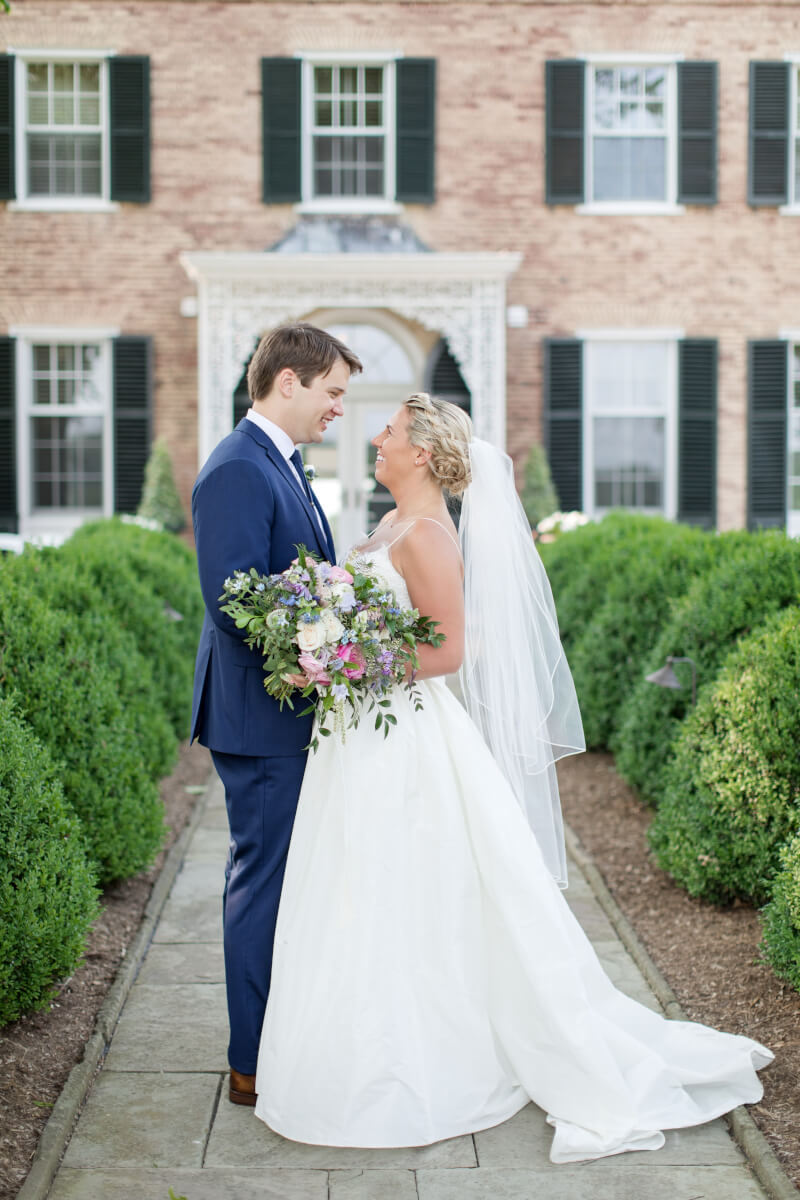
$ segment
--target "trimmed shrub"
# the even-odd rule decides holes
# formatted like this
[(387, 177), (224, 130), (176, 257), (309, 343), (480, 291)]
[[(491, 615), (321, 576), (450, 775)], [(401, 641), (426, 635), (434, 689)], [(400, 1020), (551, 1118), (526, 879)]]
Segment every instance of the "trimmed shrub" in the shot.
[(93, 870), (88, 862), (80, 825), (65, 801), (56, 768), (48, 752), (17, 715), (13, 700), (0, 697), (0, 950), (0, 1027), (29, 1011), (47, 1004), (53, 993), (54, 981), (73, 972), (84, 950), (86, 933), (98, 910)]
[(14, 589), (23, 603), (26, 592), (39, 596), (53, 612), (72, 613), (97, 662), (102, 663), (124, 706), (126, 720), (135, 733), (143, 766), (154, 780), (168, 773), (174, 762), (177, 748), (175, 735), (162, 703), (161, 689), (155, 680), (152, 667), (160, 671), (162, 663), (154, 647), (147, 656), (142, 652), (139, 625), (143, 631), (165, 624), (158, 600), (146, 591), (123, 564), (105, 563), (68, 543), (56, 549), (26, 549), (22, 555), (3, 565), (0, 587)]
[(537, 542), (550, 582), (556, 605), (562, 642), (568, 655), (572, 646), (579, 640), (610, 586), (627, 574), (641, 557), (641, 542), (656, 537), (670, 537), (674, 528), (673, 524), (663, 519), (613, 511), (599, 522), (587, 524), (574, 531), (561, 535), (552, 543)]
[(739, 897), (761, 905), (769, 898), (772, 881), (777, 871), (780, 846), (797, 831), (800, 814), (800, 607), (777, 613), (732, 652), (715, 682), (701, 690), (696, 710), (684, 722), (666, 770), (663, 798), (648, 835), (660, 865), (692, 894), (720, 903)]
[(788, 981), (796, 990), (800, 991), (800, 834), (781, 849), (780, 858), (781, 868), (775, 880), (771, 900), (763, 912), (764, 929), (763, 950), (776, 975)]
[[(71, 538), (69, 545), (82, 548), (91, 545), (96, 553), (104, 554), (110, 562), (125, 562), (139, 581), (160, 600), (163, 615), (171, 626), (177, 657), (170, 702), (167, 706), (180, 737), (188, 735), (194, 663), (204, 616), (204, 607), (200, 590), (195, 553), (173, 534), (157, 532), (115, 518), (82, 526)], [(160, 621), (156, 628), (163, 631), (164, 626)]]
[(546, 453), (541, 444), (535, 443), (531, 447), (524, 466), (523, 485), (520, 497), (526, 516), (531, 527), (535, 528), (539, 521), (560, 508), (559, 498), (554, 486)]
[(610, 743), (619, 772), (637, 789), (644, 800), (658, 804), (662, 793), (665, 766), (682, 721), (691, 707), (690, 666), (675, 667), (685, 687), (681, 692), (651, 685), (643, 676), (663, 665), (669, 655), (690, 657), (695, 663), (699, 685), (712, 681), (737, 640), (748, 634), (774, 612), (800, 600), (800, 544), (779, 532), (755, 533), (733, 533), (720, 535), (720, 561), (706, 574), (693, 581), (685, 595), (678, 599), (650, 654), (645, 656), (641, 676), (623, 703), (619, 716), (619, 726)]
[(641, 531), (615, 558), (614, 568), (605, 585), (595, 591), (595, 611), (568, 653), (584, 723), (587, 747), (606, 747), (616, 726), (619, 711), (643, 672), (643, 667), (667, 620), (672, 602), (684, 592), (697, 575), (706, 572), (719, 556), (719, 539), (697, 529), (665, 522), (651, 532)]
[(163, 838), (163, 809), (156, 785), (143, 765), (135, 722), (96, 641), (97, 628), (91, 628), (91, 637), (73, 614), (56, 608), (29, 588), (5, 560), (0, 565), (0, 696), (16, 693), (20, 713), (57, 762), (65, 796), (81, 820), (90, 857), (97, 863), (100, 883), (132, 875), (149, 865)]
[(174, 478), (172, 463), (167, 443), (163, 436), (154, 441), (146, 466), (142, 496), (137, 515), (147, 520), (156, 521), (165, 529), (174, 533), (180, 532), (186, 526), (186, 520)]

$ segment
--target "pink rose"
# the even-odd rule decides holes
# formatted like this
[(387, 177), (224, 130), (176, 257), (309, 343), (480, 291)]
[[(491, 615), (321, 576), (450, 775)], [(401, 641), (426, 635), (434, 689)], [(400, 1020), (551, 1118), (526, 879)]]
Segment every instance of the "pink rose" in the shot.
[(353, 576), (345, 569), (334, 565), (329, 568), (329, 580), (333, 582), (342, 582), (352, 584), (353, 582)]
[(298, 659), (298, 663), (305, 673), (306, 678), (302, 686), (306, 686), (306, 683), (312, 683), (319, 684), (326, 686), (330, 685), (331, 679), (327, 674), (324, 666), (312, 655), (307, 653), (302, 653)]
[(350, 679), (360, 679), (364, 674), (366, 667), (366, 660), (362, 649), (355, 644), (349, 643), (338, 647), (336, 655), (342, 662), (352, 664), (343, 668), (345, 676)]

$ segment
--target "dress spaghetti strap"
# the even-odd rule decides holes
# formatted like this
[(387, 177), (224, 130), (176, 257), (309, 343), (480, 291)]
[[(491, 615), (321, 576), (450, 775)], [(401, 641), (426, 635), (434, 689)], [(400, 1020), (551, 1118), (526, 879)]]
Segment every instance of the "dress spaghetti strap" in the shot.
[(385, 548), (388, 550), (408, 532), (418, 520), (424, 520), (432, 522), (441, 528), (456, 547), (460, 554), (460, 545), (447, 528), (440, 522), (433, 518), (422, 516), (409, 519), (407, 527), (390, 542), (385, 544)]

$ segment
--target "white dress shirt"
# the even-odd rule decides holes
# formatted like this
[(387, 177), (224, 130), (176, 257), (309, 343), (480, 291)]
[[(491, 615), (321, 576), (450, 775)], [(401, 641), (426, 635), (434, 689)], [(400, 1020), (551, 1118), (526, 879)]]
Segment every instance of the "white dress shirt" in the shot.
[[(251, 407), (247, 411), (246, 418), (258, 426), (272, 441), (278, 450), (285, 459), (298, 480), (304, 493), (306, 488), (306, 481), (300, 478), (299, 473), (290, 458), (297, 448), (286, 431)], [(314, 512), (319, 526), (324, 535), (324, 529), (317, 505), (313, 504)]]

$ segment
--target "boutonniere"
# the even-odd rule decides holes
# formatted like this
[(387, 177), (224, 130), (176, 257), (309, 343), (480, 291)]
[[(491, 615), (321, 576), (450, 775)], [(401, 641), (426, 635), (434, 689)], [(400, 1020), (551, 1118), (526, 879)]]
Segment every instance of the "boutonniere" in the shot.
[(304, 473), (307, 480), (309, 484), (313, 483), (316, 476), (316, 469), (313, 465), (309, 464), (310, 465), (304, 465)]

